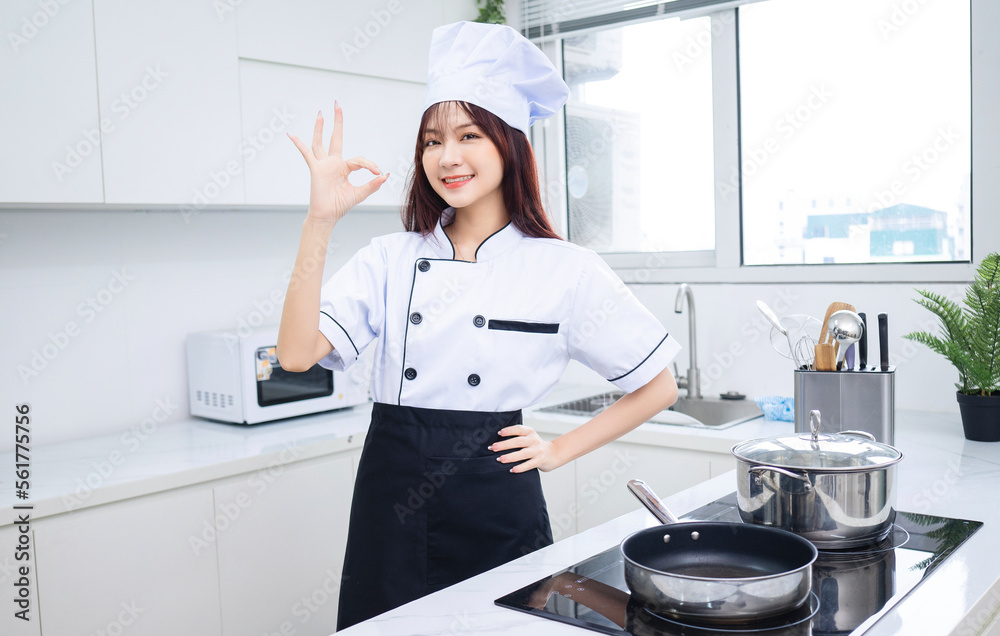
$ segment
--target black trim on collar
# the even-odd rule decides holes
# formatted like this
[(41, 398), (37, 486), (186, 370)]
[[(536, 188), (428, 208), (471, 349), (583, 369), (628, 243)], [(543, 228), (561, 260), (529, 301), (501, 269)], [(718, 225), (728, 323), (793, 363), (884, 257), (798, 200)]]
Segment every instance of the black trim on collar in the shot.
[(442, 232), (450, 243), (452, 250), (452, 259), (450, 260), (455, 260), (456, 254), (456, 250), (454, 244), (445, 230), (445, 226), (441, 225)]
[(496, 330), (548, 334), (556, 334), (559, 330), (559, 323), (548, 323), (506, 320), (498, 320), (490, 319), (488, 322), (488, 329)]
[(320, 313), (327, 316), (331, 320), (344, 332), (355, 351), (356, 357), (360, 354), (350, 335), (344, 327), (335, 319), (331, 315), (326, 312), (321, 310)]
[(629, 371), (617, 377), (609, 379), (608, 381), (613, 382), (625, 377), (634, 371), (638, 368), (650, 358), (653, 354), (663, 343), (670, 334), (666, 334), (656, 346), (639, 364), (634, 367)]
[(419, 257), (418, 256), (415, 262), (424, 261), (448, 263), (476, 264), (472, 261), (468, 261), (445, 258)]
[(477, 248), (474, 254), (474, 258), (478, 261), (478, 252), (481, 247), (491, 238), (506, 228), (511, 225), (511, 221), (508, 221), (508, 223), (484, 239)]

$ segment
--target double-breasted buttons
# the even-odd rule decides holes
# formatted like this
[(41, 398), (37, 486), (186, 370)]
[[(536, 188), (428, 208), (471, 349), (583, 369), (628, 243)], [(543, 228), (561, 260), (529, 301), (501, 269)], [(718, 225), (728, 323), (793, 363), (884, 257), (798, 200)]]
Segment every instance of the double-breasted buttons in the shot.
[(414, 324), (420, 324), (422, 320), (422, 315), (418, 312), (412, 312), (409, 318), (410, 322)]
[(421, 260), (418, 264), (418, 268), (420, 272), (425, 272), (429, 270), (431, 265), (429, 261), (425, 260)]
[(408, 380), (414, 380), (417, 376), (417, 371), (411, 367), (404, 370), (404, 377)]
[(484, 326), (486, 322), (485, 318), (481, 315), (476, 315), (473, 320), (475, 326), (480, 328)]
[(472, 386), (478, 386), (480, 383), (480, 376), (474, 373), (468, 376), (468, 383)]

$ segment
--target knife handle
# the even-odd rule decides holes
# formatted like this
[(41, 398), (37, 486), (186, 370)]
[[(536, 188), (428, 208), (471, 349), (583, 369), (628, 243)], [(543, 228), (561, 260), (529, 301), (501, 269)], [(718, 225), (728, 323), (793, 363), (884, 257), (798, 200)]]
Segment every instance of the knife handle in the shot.
[(868, 343), (868, 327), (865, 313), (858, 313), (862, 321), (862, 332), (860, 340), (858, 344), (859, 366), (860, 370), (864, 371), (867, 367)]
[(888, 371), (889, 367), (888, 356), (888, 337), (887, 314), (883, 313), (878, 314), (879, 333), (880, 366), (882, 371)]

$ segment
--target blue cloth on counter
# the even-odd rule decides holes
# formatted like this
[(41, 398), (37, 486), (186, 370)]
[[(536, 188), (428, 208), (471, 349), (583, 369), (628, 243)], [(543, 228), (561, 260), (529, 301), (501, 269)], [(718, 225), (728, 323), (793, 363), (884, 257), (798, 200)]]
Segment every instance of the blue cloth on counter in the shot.
[(767, 420), (785, 421), (794, 422), (794, 398), (790, 397), (776, 396), (761, 396), (753, 398)]

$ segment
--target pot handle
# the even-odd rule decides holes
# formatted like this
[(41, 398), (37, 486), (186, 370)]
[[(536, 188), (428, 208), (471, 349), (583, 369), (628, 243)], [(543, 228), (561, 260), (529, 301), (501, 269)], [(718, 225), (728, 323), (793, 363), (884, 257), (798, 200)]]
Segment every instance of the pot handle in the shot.
[[(812, 440), (814, 443), (818, 440), (821, 424), (821, 412), (818, 410), (810, 410), (810, 425)], [(877, 441), (874, 435), (866, 431), (852, 430), (845, 430), (843, 431), (838, 431), (838, 434), (845, 435), (852, 435), (862, 437), (873, 442)]]
[(845, 430), (843, 431), (839, 431), (838, 434), (845, 435), (852, 435), (862, 437), (869, 440), (873, 442), (877, 441), (876, 437), (872, 434), (870, 432), (857, 430)]
[(804, 489), (808, 492), (812, 490), (813, 486), (807, 476), (800, 475), (785, 469), (766, 465), (748, 467), (748, 473), (753, 474), (756, 479), (756, 483), (760, 484), (762, 482), (760, 472), (775, 472), (800, 481), (804, 483)]
[(627, 486), (630, 492), (663, 524), (673, 524), (679, 522), (678, 518), (672, 513), (652, 490), (641, 480), (633, 479), (628, 482)]
[(811, 410), (809, 415), (810, 419), (810, 427), (812, 440), (814, 443), (817, 441), (821, 425), (821, 412), (816, 409)]

